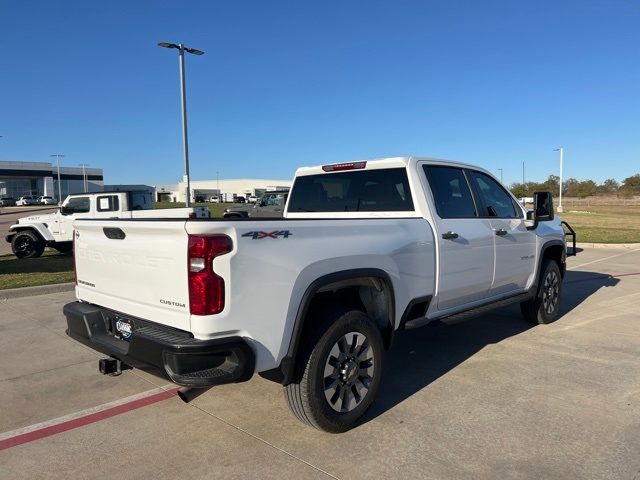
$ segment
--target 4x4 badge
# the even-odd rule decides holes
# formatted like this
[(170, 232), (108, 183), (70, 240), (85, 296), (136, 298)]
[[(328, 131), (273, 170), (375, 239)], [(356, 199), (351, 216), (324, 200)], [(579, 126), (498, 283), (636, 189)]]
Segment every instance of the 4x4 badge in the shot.
[(242, 235), (242, 237), (250, 237), (254, 240), (258, 240), (266, 238), (271, 238), (276, 239), (279, 237), (288, 238), (293, 234), (288, 230), (284, 230), (280, 231), (273, 231), (269, 232), (261, 231), (254, 231), (248, 232)]

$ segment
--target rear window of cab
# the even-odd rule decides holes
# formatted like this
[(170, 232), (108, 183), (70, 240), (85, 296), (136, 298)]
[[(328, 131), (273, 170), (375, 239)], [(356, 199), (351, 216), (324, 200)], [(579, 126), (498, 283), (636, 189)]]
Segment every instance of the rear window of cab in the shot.
[(346, 171), (297, 177), (292, 188), (288, 209), (290, 213), (309, 212), (367, 212), (390, 211), (414, 211), (414, 207), (405, 168), (390, 168), (384, 169)]

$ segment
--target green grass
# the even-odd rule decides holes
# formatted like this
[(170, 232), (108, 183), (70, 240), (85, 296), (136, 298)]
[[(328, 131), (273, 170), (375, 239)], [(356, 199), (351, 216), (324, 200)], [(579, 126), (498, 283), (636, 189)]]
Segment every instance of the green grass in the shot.
[[(212, 218), (221, 218), (223, 214), (225, 209), (232, 204), (228, 203), (196, 203), (191, 206), (203, 206), (208, 207)], [(153, 208), (156, 209), (185, 208), (185, 202), (153, 202)]]
[(12, 255), (4, 255), (0, 256), (0, 290), (40, 285), (45, 285), (72, 282), (74, 281), (73, 262), (72, 256), (47, 251), (44, 255), (38, 258), (28, 259), (19, 259)]
[(565, 208), (565, 212), (557, 214), (572, 226), (576, 232), (578, 242), (597, 243), (640, 243), (640, 208), (636, 206), (587, 206)]

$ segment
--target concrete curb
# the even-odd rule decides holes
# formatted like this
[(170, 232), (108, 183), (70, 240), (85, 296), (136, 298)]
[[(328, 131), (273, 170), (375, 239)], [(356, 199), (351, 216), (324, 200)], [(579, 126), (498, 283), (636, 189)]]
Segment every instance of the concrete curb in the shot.
[(75, 283), (62, 283), (60, 284), (55, 284), (38, 286), (17, 288), (0, 290), (0, 300), (33, 296), (55, 293), (72, 291), (75, 287)]
[[(601, 249), (601, 248), (622, 250), (626, 249), (631, 250), (636, 249), (640, 249), (640, 243), (615, 244), (595, 243), (583, 243), (579, 242), (576, 244), (577, 248), (596, 248)], [(568, 241), (566, 246), (570, 246), (570, 241)]]

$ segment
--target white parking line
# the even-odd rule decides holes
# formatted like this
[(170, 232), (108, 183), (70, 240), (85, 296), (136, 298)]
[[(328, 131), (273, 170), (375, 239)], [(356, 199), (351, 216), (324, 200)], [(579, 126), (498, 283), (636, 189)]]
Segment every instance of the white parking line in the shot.
[(631, 250), (599, 259), (588, 262), (568, 268), (567, 270), (573, 270), (577, 268), (589, 265), (595, 263), (607, 260), (631, 253), (635, 252), (640, 251), (640, 249), (633, 249), (635, 250)]

